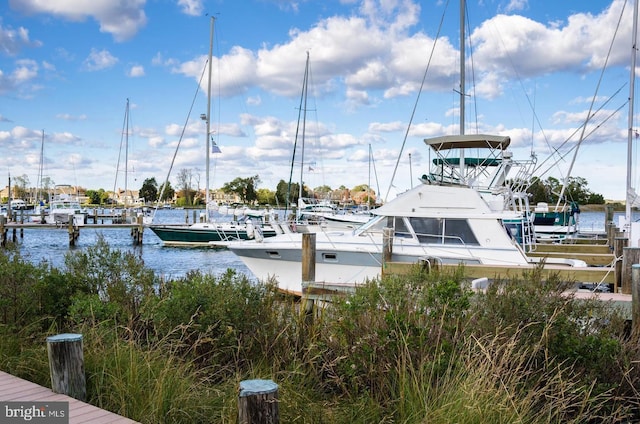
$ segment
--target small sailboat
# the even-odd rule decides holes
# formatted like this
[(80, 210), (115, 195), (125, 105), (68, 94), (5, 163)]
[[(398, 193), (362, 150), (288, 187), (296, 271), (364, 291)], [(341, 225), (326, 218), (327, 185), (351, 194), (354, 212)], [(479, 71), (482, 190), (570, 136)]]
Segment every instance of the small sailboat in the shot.
[[(277, 231), (269, 223), (275, 220), (275, 214), (271, 211), (259, 211), (246, 208), (234, 208), (231, 212), (233, 220), (225, 222), (215, 220), (214, 216), (228, 211), (211, 199), (209, 184), (211, 141), (210, 119), (211, 115), (212, 54), (213, 44), (214, 17), (211, 17), (209, 54), (208, 59), (208, 76), (207, 113), (201, 117), (206, 121), (206, 151), (205, 156), (206, 180), (205, 197), (206, 213), (201, 217), (201, 221), (190, 225), (184, 224), (151, 224), (147, 225), (162, 242), (165, 246), (199, 246), (218, 247), (220, 242), (275, 236)], [(213, 148), (219, 152), (218, 146), (213, 142)]]

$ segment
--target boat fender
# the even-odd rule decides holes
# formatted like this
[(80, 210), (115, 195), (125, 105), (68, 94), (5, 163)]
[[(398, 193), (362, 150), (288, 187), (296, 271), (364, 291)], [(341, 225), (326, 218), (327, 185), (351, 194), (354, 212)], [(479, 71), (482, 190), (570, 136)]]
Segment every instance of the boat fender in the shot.
[(246, 230), (247, 238), (249, 239), (253, 239), (255, 236), (255, 229), (252, 221), (250, 219), (246, 221)]
[(486, 277), (480, 277), (482, 278), (473, 279), (471, 283), (472, 289), (484, 289), (488, 288), (489, 284), (488, 278)]
[(254, 233), (255, 241), (257, 242), (261, 242), (265, 239), (264, 238), (261, 226), (256, 226), (254, 229)]

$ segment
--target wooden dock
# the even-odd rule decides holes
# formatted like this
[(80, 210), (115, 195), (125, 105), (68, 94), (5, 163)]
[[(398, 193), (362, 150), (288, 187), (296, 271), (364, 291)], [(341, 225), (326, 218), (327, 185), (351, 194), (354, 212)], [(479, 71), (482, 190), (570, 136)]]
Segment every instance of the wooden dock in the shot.
[(141, 245), (143, 241), (144, 226), (142, 216), (138, 216), (134, 222), (128, 223), (119, 223), (113, 221), (105, 223), (104, 222), (98, 223), (98, 218), (92, 224), (75, 225), (72, 219), (67, 224), (51, 224), (36, 222), (17, 222), (15, 221), (7, 222), (3, 216), (0, 216), (0, 246), (5, 246), (7, 241), (17, 242), (18, 237), (23, 238), (25, 229), (32, 230), (57, 230), (66, 231), (68, 235), (69, 245), (74, 247), (82, 229), (130, 229), (134, 245)]
[[(69, 408), (69, 418), (68, 423), (73, 424), (79, 424), (83, 423), (92, 424), (135, 424), (137, 422), (117, 414), (107, 411), (65, 395), (55, 393), (50, 389), (0, 371), (0, 401), (25, 402), (68, 402)], [(2, 419), (2, 411), (0, 411), (0, 422), (4, 422)]]

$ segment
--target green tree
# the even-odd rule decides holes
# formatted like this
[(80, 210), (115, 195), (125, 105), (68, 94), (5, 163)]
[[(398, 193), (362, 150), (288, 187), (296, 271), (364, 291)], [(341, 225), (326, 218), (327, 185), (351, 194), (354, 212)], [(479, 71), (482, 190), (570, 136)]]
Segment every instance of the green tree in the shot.
[(323, 185), (317, 187), (313, 189), (313, 192), (320, 196), (324, 198), (328, 196), (332, 191), (331, 187), (327, 185)]
[(275, 192), (265, 188), (261, 188), (257, 190), (257, 200), (259, 204), (273, 205), (276, 204), (276, 194)]
[(155, 177), (145, 179), (141, 188), (139, 191), (139, 196), (145, 199), (146, 202), (155, 202), (158, 198), (158, 185)]
[(86, 195), (88, 198), (89, 204), (93, 205), (97, 205), (101, 204), (101, 202), (100, 193), (96, 190), (92, 190), (90, 189), (86, 191)]
[(158, 192), (158, 194), (160, 201), (167, 201), (173, 199), (174, 195), (175, 195), (175, 191), (172, 186), (170, 181), (167, 180), (160, 188)]
[[(297, 200), (300, 194), (300, 185), (297, 183), (291, 183), (290, 185), (281, 179), (277, 186), (276, 191), (276, 196), (277, 204), (281, 206), (289, 206), (289, 207), (297, 205)], [(309, 197), (309, 191), (307, 187), (303, 185), (302, 197)]]
[(244, 178), (239, 177), (230, 182), (224, 184), (221, 190), (225, 193), (233, 193), (239, 196), (243, 203), (253, 203), (258, 199), (257, 195), (256, 188), (261, 179), (256, 175), (252, 177)]
[(185, 206), (188, 206), (192, 204), (191, 199), (192, 190), (191, 188), (193, 173), (191, 169), (182, 168), (179, 172), (177, 176), (177, 182), (179, 192), (182, 193), (182, 196), (185, 202)]
[(87, 190), (86, 194), (89, 199), (89, 203), (95, 205), (102, 205), (106, 203), (109, 197), (109, 195), (104, 189), (100, 188), (99, 190)]
[(29, 197), (28, 192), (30, 184), (28, 176), (24, 173), (23, 175), (14, 177), (13, 180), (12, 194), (12, 198), (17, 199), (26, 199)]
[[(542, 180), (535, 176), (527, 191), (531, 195), (530, 204), (535, 204), (539, 202), (545, 202), (551, 204), (557, 203), (562, 192), (562, 182), (554, 177), (549, 177), (545, 180)], [(592, 193), (588, 188), (588, 183), (586, 179), (582, 177), (569, 177), (561, 200), (569, 202), (573, 201), (579, 204), (604, 204), (604, 196)]]
[(538, 177), (533, 177), (532, 182), (527, 190), (527, 192), (531, 195), (530, 202), (534, 205), (540, 202), (549, 202), (550, 200), (547, 192), (547, 188), (543, 180)]

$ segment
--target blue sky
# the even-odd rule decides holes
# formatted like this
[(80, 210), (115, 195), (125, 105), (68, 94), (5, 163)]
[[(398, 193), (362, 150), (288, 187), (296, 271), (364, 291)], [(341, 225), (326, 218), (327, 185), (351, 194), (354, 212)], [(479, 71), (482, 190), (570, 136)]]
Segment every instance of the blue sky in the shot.
[[(108, 0), (4, 0), (0, 19), (0, 185), (6, 185), (8, 176), (27, 176), (34, 187), (37, 182), (42, 134), (44, 129), (44, 174), (57, 184), (76, 184), (90, 189), (124, 187), (123, 127), (126, 103), (130, 101), (127, 174), (128, 188), (138, 189), (146, 178), (164, 181), (175, 153), (171, 182), (182, 168), (192, 170), (194, 186), (205, 187), (205, 123), (198, 117), (206, 111), (206, 77), (198, 87), (208, 53), (210, 16), (215, 16), (213, 73), (212, 130), (222, 153), (212, 156), (210, 186), (215, 189), (237, 177), (260, 176), (260, 187), (275, 189), (278, 182), (289, 178), (307, 51), (310, 57), (310, 70), (304, 181), (310, 187), (370, 184), (385, 195), (399, 157), (392, 193), (408, 190), (427, 169), (430, 155), (422, 139), (459, 132), (459, 22), (458, 1), (360, 0), (325, 1), (247, 0), (133, 0), (122, 2)], [(594, 97), (593, 119), (579, 148), (571, 175), (586, 178), (591, 190), (613, 200), (625, 198), (629, 72), (631, 52), (632, 4), (621, 0), (590, 2), (511, 0), (468, 1), (468, 28), (465, 131), (510, 135), (515, 159), (527, 159), (533, 151), (541, 164), (557, 149), (565, 158), (556, 167), (542, 166), (540, 176), (562, 178), (568, 171), (575, 144)], [(622, 8), (626, 5), (610, 55), (608, 54)], [(426, 69), (425, 86), (417, 96)], [(293, 180), (300, 180), (298, 163)]]

